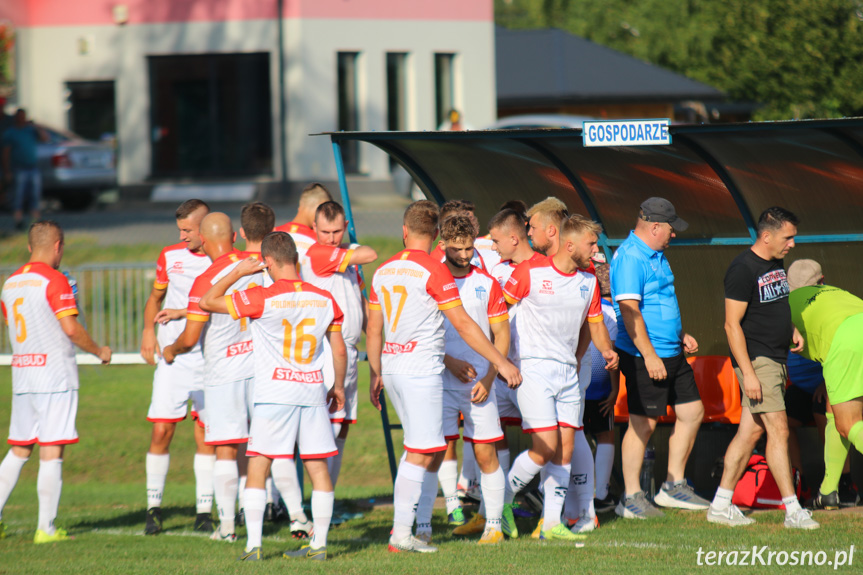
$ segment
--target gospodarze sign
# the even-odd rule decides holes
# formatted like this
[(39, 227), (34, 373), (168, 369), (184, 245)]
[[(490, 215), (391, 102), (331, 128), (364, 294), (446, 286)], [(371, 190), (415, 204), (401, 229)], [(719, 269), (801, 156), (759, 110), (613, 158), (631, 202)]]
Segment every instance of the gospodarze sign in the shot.
[(584, 147), (617, 146), (667, 145), (672, 142), (668, 131), (669, 119), (647, 119), (645, 120), (586, 121), (583, 125), (583, 143)]

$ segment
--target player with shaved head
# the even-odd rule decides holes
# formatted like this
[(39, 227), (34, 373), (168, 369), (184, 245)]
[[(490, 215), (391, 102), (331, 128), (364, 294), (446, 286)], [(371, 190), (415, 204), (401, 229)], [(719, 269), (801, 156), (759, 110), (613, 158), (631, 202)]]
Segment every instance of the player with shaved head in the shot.
[(79, 442), (75, 422), (77, 411), (79, 381), (75, 357), (75, 346), (98, 357), (104, 365), (111, 361), (111, 348), (97, 345), (77, 319), (78, 311), (75, 297), (66, 277), (58, 270), (64, 251), (64, 233), (56, 222), (42, 221), (31, 225), (28, 238), (29, 261), (6, 280), (2, 289), (2, 312), (8, 327), (8, 337), (12, 347), (12, 385), (11, 418), (8, 442), (12, 447), (0, 465), (0, 540), (5, 536), (2, 511), (35, 445), (39, 444), (38, 498), (39, 502), (38, 523), (34, 543), (48, 543), (68, 539), (66, 530), (54, 527), (62, 486), (62, 466), (65, 445)]

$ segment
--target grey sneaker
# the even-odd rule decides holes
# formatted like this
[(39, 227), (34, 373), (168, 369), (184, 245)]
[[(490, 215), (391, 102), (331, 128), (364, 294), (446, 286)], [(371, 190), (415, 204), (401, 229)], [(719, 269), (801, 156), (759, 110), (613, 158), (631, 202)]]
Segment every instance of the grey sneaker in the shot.
[(619, 516), (630, 519), (645, 519), (665, 516), (664, 513), (649, 502), (643, 492), (639, 492), (631, 497), (622, 496), (620, 501), (615, 509), (615, 513)]
[(395, 541), (391, 537), (389, 541), (388, 551), (396, 553), (401, 552), (435, 553), (439, 549), (411, 535), (399, 541)]
[(784, 524), (786, 528), (794, 528), (811, 530), (820, 528), (820, 524), (813, 519), (811, 511), (800, 508), (797, 512), (790, 516), (786, 515), (786, 518)]
[(255, 547), (250, 550), (242, 552), (244, 553), (238, 558), (238, 561), (259, 561), (262, 559), (261, 554), (261, 547)]
[(725, 510), (718, 510), (709, 504), (707, 515), (708, 522), (721, 524), (733, 527), (754, 524), (755, 520), (745, 516), (739, 508), (735, 504), (730, 504)]
[(665, 488), (669, 483), (664, 483), (662, 487), (655, 497), (653, 502), (657, 505), (668, 508), (674, 508), (690, 510), (707, 510), (710, 506), (710, 502), (696, 494), (686, 481), (682, 483), (673, 485), (670, 489)]

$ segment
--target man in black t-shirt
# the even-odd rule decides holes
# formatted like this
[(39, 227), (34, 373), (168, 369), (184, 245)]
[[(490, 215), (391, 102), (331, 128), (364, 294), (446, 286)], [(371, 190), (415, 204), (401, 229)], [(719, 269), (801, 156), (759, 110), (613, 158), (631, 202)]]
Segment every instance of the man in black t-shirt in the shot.
[(788, 454), (788, 424), (785, 410), (784, 395), (787, 378), (786, 362), (791, 340), (795, 345), (794, 352), (803, 349), (803, 339), (792, 323), (788, 300), (789, 290), (783, 259), (794, 245), (798, 221), (795, 215), (779, 206), (764, 210), (759, 219), (755, 244), (732, 260), (725, 277), (725, 327), (735, 371), (741, 388), (743, 409), (737, 433), (726, 451), (722, 479), (707, 515), (708, 521), (733, 526), (755, 523), (753, 519), (745, 517), (731, 501), (734, 488), (742, 475), (757, 441), (763, 433), (767, 433), (767, 461), (782, 496), (786, 511), (785, 527), (809, 529), (819, 528), (809, 511), (802, 509), (794, 490)]

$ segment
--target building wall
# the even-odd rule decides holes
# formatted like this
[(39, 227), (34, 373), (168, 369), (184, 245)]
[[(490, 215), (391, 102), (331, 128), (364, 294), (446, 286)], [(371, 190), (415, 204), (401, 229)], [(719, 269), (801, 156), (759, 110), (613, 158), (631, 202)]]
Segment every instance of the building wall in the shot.
[[(431, 2), (392, 0), (284, 0), (287, 157), (288, 180), (336, 177), (329, 138), (309, 138), (308, 134), (337, 129), (337, 52), (359, 51), (360, 129), (386, 130), (386, 52), (409, 52), (409, 128), (421, 130), (434, 129), (434, 52), (457, 53), (455, 101), (470, 125), (480, 127), (495, 120), (493, 0), (438, 0)], [(28, 107), (31, 116), (51, 126), (67, 128), (65, 84), (70, 81), (114, 80), (116, 89), (120, 184), (137, 184), (149, 178), (151, 165), (148, 55), (270, 52), (272, 122), (279, 123), (277, 0), (129, 0), (119, 12), (103, 0), (13, 0), (18, 37), (17, 48), (18, 70), (16, 104)], [(361, 171), (376, 179), (388, 177), (389, 169), (385, 154), (366, 148), (361, 153)], [(273, 128), (274, 178), (280, 179), (279, 129)], [(115, 20), (126, 17), (125, 25)]]

